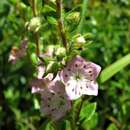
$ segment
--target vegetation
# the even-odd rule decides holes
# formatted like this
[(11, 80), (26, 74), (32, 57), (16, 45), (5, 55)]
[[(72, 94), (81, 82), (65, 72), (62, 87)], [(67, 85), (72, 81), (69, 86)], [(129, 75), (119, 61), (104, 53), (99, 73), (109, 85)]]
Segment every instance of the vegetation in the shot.
[[(101, 66), (102, 70), (100, 75), (98, 78), (99, 91), (98, 96), (87, 96), (80, 109), (81, 102), (81, 98), (73, 102), (73, 109), (67, 115), (74, 117), (76, 114), (75, 129), (84, 130), (130, 130), (130, 68), (130, 24), (130, 0), (62, 0), (62, 9), (60, 6), (61, 3), (55, 3), (61, 0), (0, 0), (0, 129), (9, 130), (72, 130), (70, 119), (66, 117), (59, 121), (54, 123), (45, 116), (40, 113), (39, 95), (32, 94), (31, 91), (30, 82), (37, 74), (36, 69), (39, 62), (45, 63), (48, 69), (47, 73), (53, 72), (55, 75), (62, 66), (58, 63), (63, 59), (65, 60), (75, 54), (80, 55), (86, 59), (92, 61)], [(13, 63), (9, 62), (9, 56), (13, 46), (17, 47), (14, 53), (16, 53), (24, 39), (28, 39), (28, 45), (25, 57), (21, 56)], [(55, 57), (44, 58), (44, 56), (47, 52), (48, 48), (54, 48), (55, 52)], [(79, 37), (83, 37), (86, 41), (82, 44), (75, 40)], [(68, 46), (70, 47), (67, 52), (63, 53)]]

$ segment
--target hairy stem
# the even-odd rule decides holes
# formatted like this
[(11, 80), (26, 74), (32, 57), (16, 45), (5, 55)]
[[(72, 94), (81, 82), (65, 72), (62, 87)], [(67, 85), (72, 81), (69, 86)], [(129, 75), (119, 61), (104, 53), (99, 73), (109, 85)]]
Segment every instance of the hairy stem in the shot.
[[(39, 44), (39, 35), (36, 31), (36, 33), (33, 33), (34, 39), (35, 37), (36, 49), (36, 53), (37, 57), (40, 57), (40, 53)], [(36, 1), (34, 0), (30, 1), (32, 2), (32, 8), (33, 16), (36, 17), (37, 16), (36, 9)]]
[(56, 0), (56, 7), (57, 5), (56, 11), (58, 19), (58, 30), (60, 34), (62, 41), (63, 44), (66, 49), (67, 45), (67, 41), (65, 33), (63, 21), (62, 16), (62, 0)]

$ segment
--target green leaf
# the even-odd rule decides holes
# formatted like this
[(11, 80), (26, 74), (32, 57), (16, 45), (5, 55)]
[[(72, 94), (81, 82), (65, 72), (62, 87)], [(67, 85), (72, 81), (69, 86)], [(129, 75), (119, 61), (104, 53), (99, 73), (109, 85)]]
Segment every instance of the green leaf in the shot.
[(105, 82), (106, 81), (111, 78), (111, 77), (122, 69), (129, 64), (130, 64), (130, 54), (127, 54), (127, 55), (120, 59), (116, 61), (116, 62), (112, 64), (108, 67), (103, 70), (100, 76), (101, 83)]
[(57, 25), (57, 20), (53, 17), (48, 16), (47, 19), (49, 23), (53, 25)]
[(48, 122), (45, 128), (45, 130), (55, 130), (51, 122)]
[(65, 122), (65, 130), (71, 130), (71, 124), (67, 119)]
[(87, 130), (91, 129), (89, 130), (96, 128), (98, 121), (98, 113), (94, 113), (91, 118), (90, 120), (86, 120), (80, 125), (85, 129), (89, 129)]
[(87, 9), (87, 4), (88, 0), (83, 0), (82, 7), (81, 18), (78, 28), (78, 32), (80, 33), (84, 32), (83, 31), (85, 20)]
[(45, 13), (50, 12), (56, 12), (56, 10), (50, 6), (48, 5), (44, 5), (43, 12), (47, 12)]
[(107, 129), (108, 130), (118, 130), (118, 129), (115, 124), (114, 125), (113, 123), (109, 125)]
[(96, 110), (96, 103), (89, 103), (86, 101), (85, 103), (84, 101), (80, 114), (79, 118), (80, 116), (80, 120), (81, 122), (85, 120), (86, 121), (90, 120), (94, 114)]

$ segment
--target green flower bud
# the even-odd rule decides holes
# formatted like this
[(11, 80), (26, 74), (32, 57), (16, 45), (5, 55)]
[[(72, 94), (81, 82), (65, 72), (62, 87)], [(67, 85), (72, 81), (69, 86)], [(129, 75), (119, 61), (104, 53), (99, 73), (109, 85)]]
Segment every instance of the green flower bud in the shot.
[(35, 32), (39, 31), (39, 30), (41, 26), (41, 21), (40, 17), (35, 17), (31, 19), (30, 22), (28, 22), (24, 25), (28, 27), (26, 28), (30, 31)]
[(71, 22), (72, 21), (79, 22), (80, 18), (80, 13), (78, 12), (73, 12), (69, 14), (68, 14), (67, 18), (66, 16), (67, 20), (69, 20)]
[(83, 36), (79, 36), (76, 38), (76, 42), (80, 44), (85, 43), (86, 42)]
[(63, 57), (66, 53), (66, 49), (64, 47), (60, 47), (56, 49), (55, 55), (61, 57)]

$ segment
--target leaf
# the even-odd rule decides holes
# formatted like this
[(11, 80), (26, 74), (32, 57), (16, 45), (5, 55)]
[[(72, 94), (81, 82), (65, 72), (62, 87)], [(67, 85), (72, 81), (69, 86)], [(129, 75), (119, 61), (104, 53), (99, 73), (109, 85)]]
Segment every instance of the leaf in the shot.
[(114, 125), (113, 123), (109, 125), (107, 129), (108, 130), (118, 130), (118, 129), (115, 124)]
[(108, 67), (103, 70), (100, 76), (101, 83), (103, 83), (109, 79), (118, 72), (122, 69), (129, 64), (130, 64), (130, 54), (127, 54), (127, 55), (118, 60), (114, 63), (112, 64)]
[(86, 120), (80, 125), (85, 129), (89, 129), (87, 130), (91, 129), (89, 130), (96, 128), (96, 126), (98, 122), (98, 113), (94, 113), (91, 118), (90, 120)]
[(44, 5), (43, 12), (47, 12), (45, 13), (50, 12), (56, 12), (56, 10), (50, 6), (48, 5)]
[(73, 102), (73, 109), (71, 110), (73, 110), (71, 115), (73, 119), (74, 121), (77, 116), (77, 114), (79, 110), (79, 109), (82, 99), (80, 98), (76, 100)]
[(53, 25), (57, 25), (57, 20), (53, 17), (48, 16), (47, 19), (49, 23)]
[(45, 130), (55, 130), (51, 122), (48, 122), (45, 128)]
[(96, 103), (92, 103), (84, 102), (84, 103), (81, 110), (80, 114), (79, 118), (80, 116), (80, 121), (83, 122), (84, 120), (87, 121), (91, 119), (95, 112), (96, 108)]
[(65, 130), (71, 130), (71, 123), (67, 120), (65, 120)]
[(81, 19), (79, 23), (78, 30), (79, 33), (82, 33), (83, 31), (85, 20), (87, 9), (87, 4), (88, 0), (83, 0), (82, 6)]

